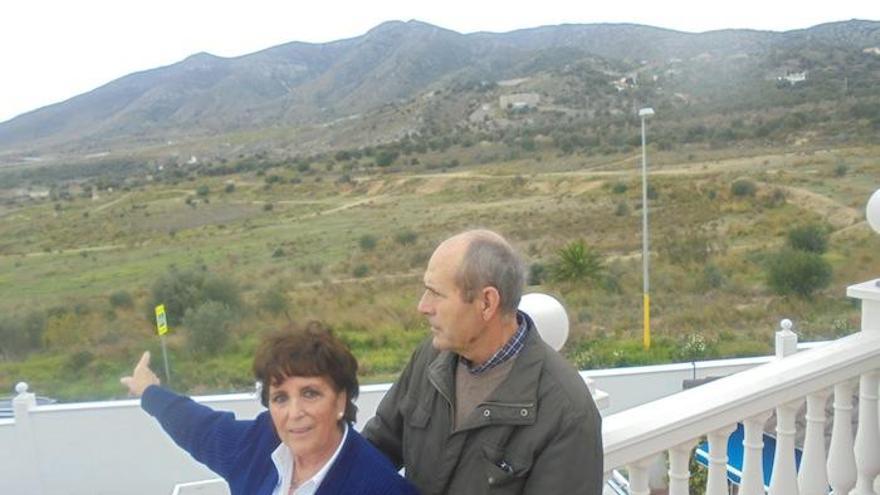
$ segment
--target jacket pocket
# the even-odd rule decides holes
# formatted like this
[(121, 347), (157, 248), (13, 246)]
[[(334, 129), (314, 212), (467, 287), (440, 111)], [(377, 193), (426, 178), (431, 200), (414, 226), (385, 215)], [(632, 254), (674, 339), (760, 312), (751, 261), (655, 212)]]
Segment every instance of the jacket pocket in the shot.
[(487, 486), (487, 493), (499, 494), (508, 493), (520, 493), (531, 469), (531, 461), (525, 460), (521, 457), (513, 456), (508, 452), (494, 445), (485, 444), (481, 445), (483, 470), (485, 475), (485, 482)]

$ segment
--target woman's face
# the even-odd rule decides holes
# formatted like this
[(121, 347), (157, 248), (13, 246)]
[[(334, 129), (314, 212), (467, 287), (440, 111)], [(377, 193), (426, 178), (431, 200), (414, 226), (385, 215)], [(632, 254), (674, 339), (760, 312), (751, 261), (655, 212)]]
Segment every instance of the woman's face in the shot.
[(288, 376), (281, 384), (270, 384), (268, 400), (270, 414), (277, 433), (281, 440), (292, 452), (296, 459), (320, 459), (325, 455), (328, 459), (337, 448), (342, 435), (340, 421), (345, 410), (346, 394), (341, 390), (337, 392), (329, 379), (322, 376), (310, 377)]

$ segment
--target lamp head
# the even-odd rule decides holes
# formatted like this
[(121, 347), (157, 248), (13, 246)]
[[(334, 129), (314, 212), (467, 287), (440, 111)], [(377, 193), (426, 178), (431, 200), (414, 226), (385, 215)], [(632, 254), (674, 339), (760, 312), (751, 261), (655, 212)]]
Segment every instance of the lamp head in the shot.
[(639, 110), (638, 115), (642, 118), (646, 118), (654, 115), (655, 113), (652, 107), (647, 107)]
[(873, 193), (867, 204), (866, 213), (867, 222), (875, 232), (880, 233), (880, 189), (879, 189)]

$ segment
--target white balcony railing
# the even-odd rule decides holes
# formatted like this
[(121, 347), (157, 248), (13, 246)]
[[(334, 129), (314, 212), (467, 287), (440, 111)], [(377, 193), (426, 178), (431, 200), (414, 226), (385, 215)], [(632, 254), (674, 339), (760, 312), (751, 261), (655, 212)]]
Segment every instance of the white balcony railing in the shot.
[[(744, 426), (742, 478), (739, 495), (763, 495), (765, 491), (762, 457), (764, 424), (774, 410), (777, 417), (775, 454), (769, 490), (770, 495), (826, 495), (830, 487), (834, 494), (875, 495), (880, 492), (875, 485), (880, 469), (880, 432), (878, 428), (878, 379), (880, 375), (880, 279), (849, 287), (848, 295), (862, 300), (862, 331), (825, 345), (795, 354), (782, 356), (774, 361), (679, 393), (608, 416), (604, 420), (605, 470), (608, 475), (615, 469), (626, 469), (629, 475), (630, 492), (634, 495), (649, 495), (648, 470), (659, 453), (668, 455), (669, 495), (688, 494), (688, 462), (693, 448), (704, 435), (709, 440), (709, 469), (706, 495), (727, 495), (728, 438), (740, 421)], [(806, 405), (806, 423), (800, 469), (795, 466), (795, 414), (804, 401)], [(826, 402), (833, 395), (832, 433), (826, 454)], [(858, 390), (858, 422), (854, 439), (852, 428), (853, 393)]]
[[(683, 392), (672, 394), (683, 376), (691, 373), (690, 365), (670, 365), (632, 369), (583, 372), (610, 394), (613, 411), (616, 395), (633, 404), (626, 395), (649, 387), (648, 393), (670, 395), (604, 417), (605, 471), (625, 470), (629, 477), (627, 490), (634, 495), (648, 495), (648, 469), (659, 454), (668, 455), (669, 494), (688, 494), (688, 459), (699, 438), (708, 437), (710, 466), (707, 495), (727, 494), (727, 439), (737, 422), (744, 423), (744, 458), (739, 495), (763, 495), (762, 436), (764, 424), (774, 409), (777, 416), (776, 460), (769, 489), (772, 495), (826, 495), (830, 486), (835, 494), (877, 495), (880, 491), (874, 484), (880, 471), (880, 434), (878, 421), (878, 379), (880, 375), (880, 288), (875, 281), (850, 287), (847, 294), (862, 300), (862, 330), (855, 334), (796, 353), (788, 335), (781, 339), (782, 358), (767, 360), (696, 363), (692, 373), (748, 369)], [(23, 385), (13, 404), (15, 419), (0, 419), (0, 493), (48, 494), (153, 493), (222, 493), (225, 487), (214, 482), (187, 483), (215, 476), (176, 447), (134, 400), (84, 404), (38, 405)], [(262, 409), (253, 393), (196, 398), (218, 409), (232, 410), (241, 418), (253, 417)], [(362, 424), (370, 416), (389, 385), (362, 386), (360, 401)], [(795, 468), (795, 412), (804, 401), (807, 406), (803, 450), (799, 472)], [(852, 428), (853, 394), (858, 392), (858, 425)], [(824, 429), (827, 420), (833, 420), (832, 435), (827, 450)], [(833, 394), (834, 413), (826, 419), (825, 405)], [(600, 392), (594, 394), (602, 406), (608, 406), (608, 397)]]

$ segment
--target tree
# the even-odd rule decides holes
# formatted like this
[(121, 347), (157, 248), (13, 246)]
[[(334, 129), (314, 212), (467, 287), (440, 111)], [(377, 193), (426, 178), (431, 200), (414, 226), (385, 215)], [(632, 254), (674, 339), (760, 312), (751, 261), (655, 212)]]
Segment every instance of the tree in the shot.
[(229, 328), (234, 321), (236, 316), (234, 311), (224, 304), (216, 301), (208, 301), (195, 308), (188, 309), (183, 319), (184, 326), (188, 332), (189, 345), (195, 353), (213, 355), (225, 348), (230, 338)]
[(582, 240), (577, 240), (569, 243), (560, 249), (557, 254), (558, 259), (551, 265), (551, 275), (554, 280), (561, 281), (570, 281), (574, 282), (592, 280), (597, 282), (604, 271), (604, 266), (600, 254), (591, 248)]
[(817, 253), (788, 249), (782, 251), (771, 258), (768, 265), (767, 280), (768, 284), (777, 294), (784, 295), (793, 294), (803, 297), (810, 297), (816, 291), (828, 286), (831, 280), (832, 269), (829, 263)]
[(155, 316), (154, 307), (159, 304), (164, 304), (169, 326), (175, 326), (180, 324), (186, 312), (208, 301), (213, 301), (221, 303), (231, 310), (237, 311), (243, 307), (240, 290), (234, 280), (210, 273), (203, 269), (194, 269), (180, 270), (173, 268), (159, 277), (153, 285), (150, 298), (145, 309), (148, 321), (154, 321)]
[(380, 167), (388, 167), (397, 159), (399, 155), (399, 151), (381, 150), (377, 155), (375, 161), (376, 165)]

